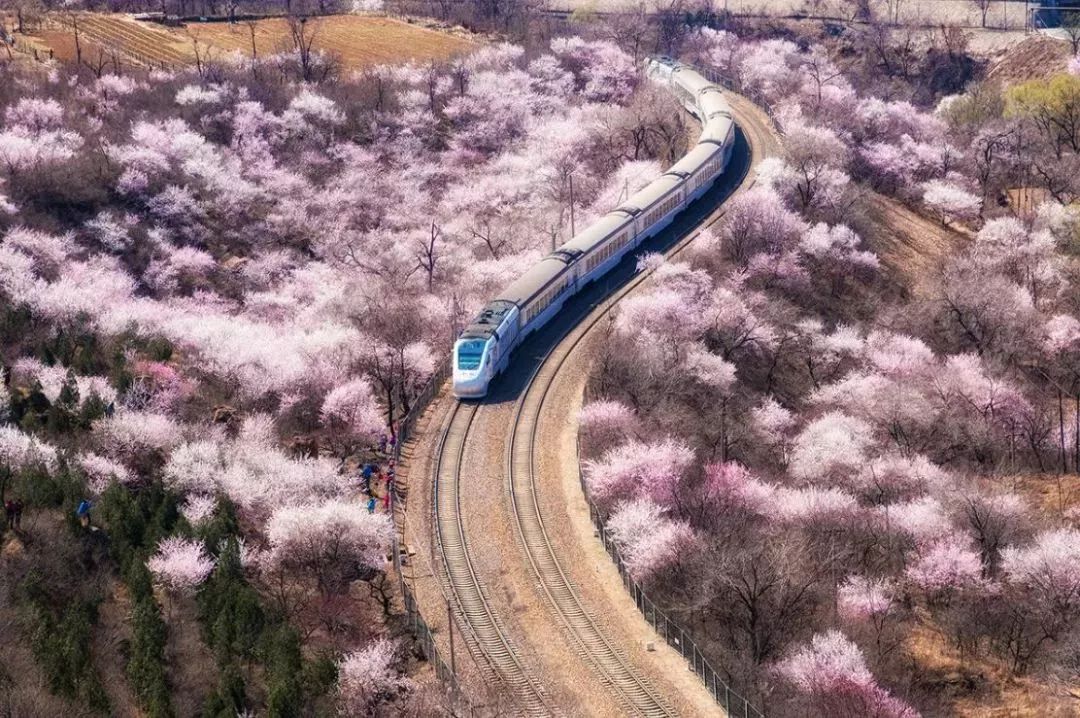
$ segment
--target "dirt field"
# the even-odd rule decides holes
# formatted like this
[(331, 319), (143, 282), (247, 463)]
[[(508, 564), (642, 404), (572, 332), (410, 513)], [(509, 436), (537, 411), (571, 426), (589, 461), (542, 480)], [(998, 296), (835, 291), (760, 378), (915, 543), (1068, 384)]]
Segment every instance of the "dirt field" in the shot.
[[(29, 43), (47, 53), (51, 49), (61, 60), (70, 61), (75, 58), (74, 35), (77, 24), (84, 58), (96, 56), (100, 50), (143, 65), (174, 67), (194, 64), (196, 43), (204, 60), (208, 57), (219, 59), (233, 52), (248, 58), (252, 52), (252, 31), (258, 56), (263, 57), (293, 48), (288, 25), (284, 19), (269, 19), (246, 23), (194, 23), (175, 29), (133, 19), (129, 15), (87, 14), (53, 19), (48, 28), (28, 37)], [(330, 52), (340, 58), (345, 69), (352, 70), (379, 64), (446, 59), (474, 48), (477, 43), (462, 33), (444, 32), (388, 18), (346, 15), (312, 19), (307, 22), (314, 35), (313, 49)]]
[(1033, 35), (1007, 51), (990, 66), (986, 77), (999, 81), (1005, 85), (1037, 78), (1046, 77), (1065, 71), (1070, 57), (1070, 48), (1068, 43), (1042, 35)]

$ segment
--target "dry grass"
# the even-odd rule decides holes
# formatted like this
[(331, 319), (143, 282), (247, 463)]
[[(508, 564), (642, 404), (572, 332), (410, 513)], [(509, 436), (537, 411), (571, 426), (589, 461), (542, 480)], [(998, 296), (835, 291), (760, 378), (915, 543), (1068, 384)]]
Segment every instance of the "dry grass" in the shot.
[(108, 595), (99, 607), (98, 622), (94, 632), (94, 654), (103, 685), (109, 697), (112, 715), (118, 718), (139, 718), (142, 714), (136, 703), (125, 676), (126, 664), (124, 643), (131, 640), (130, 616), (132, 609), (130, 597), (125, 585), (114, 579), (109, 587)]
[(1009, 477), (1013, 490), (1023, 496), (1030, 505), (1039, 509), (1041, 513), (1050, 516), (1060, 516), (1065, 512), (1080, 505), (1080, 475), (1070, 474), (1045, 473)]
[[(27, 612), (10, 600), (19, 582), (32, 570), (52, 581), (69, 572), (76, 556), (90, 556), (71, 535), (58, 511), (32, 509), (24, 516), (22, 532), (0, 532), (0, 634), (5, 638), (0, 657), (0, 715), (21, 718), (88, 718), (96, 714), (80, 701), (64, 699), (49, 692), (45, 675), (34, 656), (27, 623)], [(125, 706), (133, 706), (123, 672), (116, 674), (112, 667), (119, 658), (115, 634), (104, 632), (112, 626), (101, 622), (99, 613), (99, 622), (94, 628), (94, 641), (91, 652), (96, 671), (111, 701), (111, 714), (122, 718), (141, 714), (125, 712)], [(70, 571), (81, 578), (73, 593), (93, 597), (107, 578), (100, 568), (87, 572), (81, 566)]]
[(1010, 188), (1006, 192), (1010, 208), (1015, 213), (1026, 221), (1030, 221), (1034, 216), (1040, 205), (1053, 199), (1046, 189), (1035, 187)]
[[(354, 16), (337, 16), (310, 20), (309, 25), (314, 27), (315, 47), (335, 54), (347, 69), (357, 69), (376, 65), (408, 61), (444, 60), (472, 49), (476, 44), (460, 37), (387, 18)], [(248, 57), (251, 53), (251, 26), (247, 24), (208, 23), (187, 26), (186, 32), (200, 41), (223, 51), (236, 51)], [(256, 49), (260, 56), (289, 49), (291, 45), (288, 23), (283, 19), (268, 19), (254, 23)]]
[(906, 649), (922, 680), (940, 687), (942, 696), (948, 707), (948, 715), (958, 718), (1063, 718), (1076, 715), (1077, 700), (1069, 693), (1077, 688), (1057, 685), (1027, 677), (1010, 675), (1004, 666), (994, 660), (986, 658), (963, 660), (951, 642), (926, 616), (920, 616), (921, 621), (907, 636)]
[[(924, 610), (916, 610), (917, 621), (908, 634), (905, 647), (922, 680), (932, 686), (948, 707), (948, 715), (964, 718), (1061, 718), (1080, 714), (1080, 686), (1056, 683), (1052, 679), (1012, 675), (1002, 661), (981, 651), (978, 657), (964, 659), (948, 636)], [(1061, 516), (1064, 510), (1080, 505), (1080, 475), (1046, 473), (1005, 477), (1008, 488), (1022, 496), (1036, 511), (1048, 516)]]
[[(237, 23), (197, 23), (178, 28), (169, 28), (137, 20), (125, 15), (84, 13), (76, 16), (84, 56), (96, 55), (99, 47), (141, 64), (157, 66), (189, 66), (195, 64), (197, 43), (201, 57), (220, 58), (233, 52), (249, 58), (252, 53), (252, 32), (257, 56), (263, 57), (293, 48), (288, 23), (279, 18)], [(478, 44), (460, 33), (445, 32), (388, 18), (346, 15), (315, 18), (308, 21), (308, 29), (315, 35), (313, 49), (325, 51), (339, 58), (347, 71), (376, 65), (414, 61), (444, 60), (471, 50)], [(70, 20), (59, 20), (51, 27), (29, 37), (30, 42), (47, 52), (50, 47), (61, 60), (74, 60), (74, 34)]]
[(178, 596), (166, 597), (159, 595), (159, 603), (162, 607), (162, 614), (168, 624), (168, 637), (166, 652), (171, 692), (175, 710), (179, 716), (197, 715), (207, 697), (215, 688), (218, 676), (217, 666), (211, 650), (201, 639), (194, 598), (189, 596)]

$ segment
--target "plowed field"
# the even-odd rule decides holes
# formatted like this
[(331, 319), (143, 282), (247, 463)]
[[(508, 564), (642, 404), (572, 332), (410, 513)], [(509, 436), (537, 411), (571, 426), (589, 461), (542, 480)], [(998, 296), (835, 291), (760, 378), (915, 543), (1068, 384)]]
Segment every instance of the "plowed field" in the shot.
[[(126, 15), (83, 13), (73, 17), (55, 18), (48, 28), (32, 37), (33, 45), (53, 49), (62, 60), (73, 60), (73, 22), (77, 23), (83, 47), (104, 48), (141, 65), (173, 67), (194, 64), (196, 40), (205, 59), (235, 52), (247, 57), (251, 55), (253, 26), (256, 53), (262, 57), (293, 48), (288, 25), (284, 19), (272, 18), (249, 23), (194, 23), (174, 28), (138, 20)], [(308, 32), (314, 35), (313, 49), (328, 52), (340, 58), (345, 69), (350, 70), (376, 65), (409, 61), (443, 60), (465, 52), (476, 46), (476, 42), (462, 35), (435, 30), (388, 18), (346, 15), (314, 18), (308, 21)]]

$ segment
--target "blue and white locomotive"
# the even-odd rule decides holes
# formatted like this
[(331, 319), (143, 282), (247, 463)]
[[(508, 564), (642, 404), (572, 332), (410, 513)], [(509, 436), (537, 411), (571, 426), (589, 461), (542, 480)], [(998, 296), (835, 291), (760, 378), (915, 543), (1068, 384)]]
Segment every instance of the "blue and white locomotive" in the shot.
[(529, 334), (543, 326), (579, 288), (609, 272), (630, 251), (668, 225), (679, 212), (711, 187), (730, 161), (736, 129), (723, 90), (690, 67), (669, 58), (649, 58), (645, 64), (648, 78), (670, 89), (690, 113), (704, 125), (698, 143), (668, 171), (532, 267), (485, 306), (460, 335), (453, 348), (453, 394), (460, 399), (485, 397), (490, 382), (506, 368), (512, 349)]

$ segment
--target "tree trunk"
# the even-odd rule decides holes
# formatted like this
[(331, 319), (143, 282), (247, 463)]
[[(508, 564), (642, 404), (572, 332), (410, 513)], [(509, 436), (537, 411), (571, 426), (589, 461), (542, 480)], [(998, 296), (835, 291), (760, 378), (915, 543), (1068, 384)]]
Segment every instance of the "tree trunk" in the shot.
[(1080, 393), (1075, 395), (1074, 416), (1074, 470), (1080, 472)]
[(1058, 392), (1059, 416), (1059, 441), (1061, 464), (1061, 473), (1064, 474), (1068, 472), (1067, 455), (1065, 445), (1064, 422), (1064, 412), (1063, 393), (1059, 388)]

